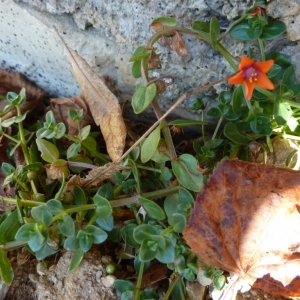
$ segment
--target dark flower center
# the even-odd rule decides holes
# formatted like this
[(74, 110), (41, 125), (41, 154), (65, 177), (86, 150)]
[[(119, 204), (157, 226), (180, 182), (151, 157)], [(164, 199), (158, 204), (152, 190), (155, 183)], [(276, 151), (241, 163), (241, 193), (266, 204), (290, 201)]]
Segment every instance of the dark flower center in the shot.
[(258, 71), (254, 66), (250, 66), (250, 67), (244, 69), (244, 74), (243, 74), (245, 79), (249, 80), (250, 84), (251, 83), (254, 81), (255, 83), (258, 79), (257, 77), (259, 73), (259, 69)]

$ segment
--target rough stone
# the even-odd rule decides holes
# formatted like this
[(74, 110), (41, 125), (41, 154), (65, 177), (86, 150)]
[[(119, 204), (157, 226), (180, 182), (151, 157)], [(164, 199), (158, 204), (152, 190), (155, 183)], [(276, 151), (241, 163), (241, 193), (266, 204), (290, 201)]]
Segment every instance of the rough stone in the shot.
[[(131, 65), (128, 61), (137, 46), (144, 45), (153, 33), (149, 25), (154, 18), (163, 15), (176, 17), (180, 26), (190, 27), (195, 20), (209, 21), (213, 15), (220, 19), (222, 30), (225, 30), (231, 20), (244, 12), (253, 4), (253, 0), (229, 0), (217, 1), (203, 0), (175, 1), (161, 0), (139, 0), (125, 1), (113, 0), (109, 2), (101, 0), (63, 0), (59, 1), (53, 0), (38, 1), (32, 0), (2, 0), (0, 12), (0, 52), (1, 56), (0, 65), (9, 71), (21, 71), (54, 97), (69, 97), (79, 94), (80, 90), (62, 46), (51, 27), (55, 25), (66, 44), (77, 51), (93, 68), (100, 75), (108, 75), (115, 79), (122, 99), (130, 99), (137, 82), (131, 75)], [(167, 75), (175, 77), (175, 82), (158, 100), (163, 111), (167, 110), (182, 94), (230, 74), (233, 70), (221, 55), (211, 49), (210, 45), (202, 41), (196, 41), (192, 36), (183, 36), (191, 54), (184, 58), (180, 57), (173, 51), (157, 46), (162, 55), (162, 69), (153, 73), (153, 75)], [(268, 42), (266, 46), (267, 51), (275, 50), (295, 54), (293, 60), (298, 61), (296, 56), (300, 53), (298, 44), (299, 36), (299, 0), (291, 1), (272, 0), (268, 5), (268, 13), (275, 18), (279, 18), (287, 23), (287, 34), (280, 38), (284, 43)], [(229, 89), (228, 83), (224, 82), (185, 100), (174, 112), (182, 118), (200, 119), (202, 114), (189, 110), (190, 106), (198, 96), (207, 104), (207, 110), (214, 104), (218, 94), (225, 89)], [(255, 53), (259, 53), (257, 43), (241, 43), (226, 36), (223, 43), (234, 56), (239, 57), (246, 54), (249, 47), (253, 48)], [(148, 109), (143, 115), (137, 118), (153, 123), (154, 115)], [(299, 68), (296, 64), (296, 75), (300, 74)], [(134, 118), (133, 114), (128, 114), (128, 118)], [(275, 43), (279, 48), (272, 47)]]
[(98, 300), (98, 299), (105, 300), (116, 300), (120, 299), (115, 293), (113, 285), (114, 277), (109, 275), (101, 277), (99, 281), (97, 274), (106, 275), (101, 260), (101, 253), (98, 251), (92, 251), (85, 254), (83, 259), (78, 269), (72, 273), (68, 272), (73, 253), (69, 252), (65, 253), (59, 260), (57, 263), (47, 270), (43, 269), (43, 275), (40, 276), (36, 286), (36, 293), (38, 297), (38, 300), (46, 299), (53, 300), (70, 300), (68, 299), (77, 300), (85, 299)]
[(300, 38), (300, 33), (299, 29), (300, 25), (300, 15), (299, 17), (300, 9), (300, 1), (298, 0), (291, 1), (289, 0), (273, 0), (268, 6), (267, 11), (268, 15), (269, 15), (275, 18), (279, 18), (286, 24), (287, 28), (287, 34), (290, 40), (293, 41), (298, 41)]
[[(128, 60), (138, 45), (144, 45), (152, 33), (149, 25), (154, 18), (163, 15), (173, 16), (177, 18), (182, 26), (191, 26), (192, 22), (199, 19), (208, 21), (212, 15), (218, 16), (224, 28), (229, 24), (228, 20), (237, 16), (251, 6), (252, 1), (171, 1), (136, 1), (122, 2), (115, 0), (109, 2), (88, 0), (60, 1), (51, 0), (43, 1), (21, 1), (3, 0), (0, 15), (1, 47), (0, 51), (2, 59), (1, 63), (4, 68), (13, 71), (21, 71), (51, 95), (69, 97), (78, 94), (80, 90), (59, 41), (51, 28), (54, 24), (65, 41), (67, 45), (77, 50), (88, 62), (99, 75), (106, 74), (117, 80), (117, 85), (123, 94), (133, 93), (136, 82), (131, 75)], [(185, 60), (167, 49), (161, 48), (163, 67), (159, 74), (174, 76), (175, 82), (159, 100), (163, 110), (167, 110), (177, 98), (185, 92), (218, 79), (231, 72), (229, 65), (205, 42), (197, 41), (188, 35), (185, 39), (191, 53)], [(195, 97), (185, 101), (177, 111), (178, 115), (187, 117), (200, 118), (199, 114), (191, 114), (188, 109)], [(216, 98), (217, 94), (215, 89), (211, 89), (199, 95), (206, 102)], [(234, 50), (234, 55), (239, 55), (243, 47), (241, 43), (234, 43), (230, 40), (228, 44)]]

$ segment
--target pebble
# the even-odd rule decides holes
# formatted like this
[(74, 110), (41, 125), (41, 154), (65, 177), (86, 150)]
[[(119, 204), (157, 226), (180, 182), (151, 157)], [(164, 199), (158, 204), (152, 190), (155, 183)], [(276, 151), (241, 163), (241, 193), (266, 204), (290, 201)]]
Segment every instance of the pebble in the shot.
[(106, 287), (107, 288), (112, 287), (114, 283), (114, 282), (116, 279), (116, 277), (111, 275), (107, 275), (109, 276), (103, 277), (101, 279), (102, 285)]

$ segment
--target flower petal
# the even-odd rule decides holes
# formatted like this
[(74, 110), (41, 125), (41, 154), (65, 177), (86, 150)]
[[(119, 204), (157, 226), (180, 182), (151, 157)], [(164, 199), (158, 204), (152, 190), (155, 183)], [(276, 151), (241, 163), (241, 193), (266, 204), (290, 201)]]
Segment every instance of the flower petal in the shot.
[(259, 73), (257, 78), (258, 80), (256, 82), (257, 85), (262, 88), (269, 89), (269, 90), (274, 89), (274, 85), (273, 84), (270, 80), (265, 73)]
[(255, 61), (252, 60), (246, 56), (242, 56), (241, 62), (240, 62), (239, 66), (239, 70), (242, 70), (251, 66), (256, 63), (255, 62)]
[(235, 75), (231, 77), (228, 81), (229, 84), (242, 84), (244, 82), (243, 71), (238, 72), (236, 75)]
[(255, 62), (254, 65), (257, 69), (258, 68), (261, 72), (265, 73), (268, 72), (274, 63), (274, 60), (267, 60), (269, 61), (261, 62)]
[(252, 84), (249, 80), (245, 80), (244, 82), (245, 92), (245, 96), (246, 100), (250, 100), (252, 97), (253, 92), (255, 84), (253, 81)]

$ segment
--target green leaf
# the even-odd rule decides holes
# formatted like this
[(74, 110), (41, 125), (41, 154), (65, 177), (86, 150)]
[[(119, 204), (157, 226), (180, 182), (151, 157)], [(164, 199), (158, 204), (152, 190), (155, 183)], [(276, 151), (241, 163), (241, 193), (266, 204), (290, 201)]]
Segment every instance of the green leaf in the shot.
[(246, 40), (252, 41), (261, 36), (262, 30), (261, 26), (254, 26), (252, 27), (247, 20), (244, 20), (242, 21), (231, 29), (230, 32), (231, 37), (235, 39), (243, 41), (248, 41)]
[(16, 169), (15, 168), (15, 167), (10, 164), (3, 162), (1, 166), (2, 171), (6, 177), (7, 176), (8, 176), (14, 173)]
[(176, 119), (178, 120), (174, 120), (168, 123), (169, 126), (173, 125), (174, 126), (184, 126), (201, 125), (206, 125), (209, 123), (202, 121), (192, 120), (180, 119)]
[(135, 50), (135, 51), (131, 58), (130, 57), (129, 62), (135, 62), (140, 61), (145, 58), (148, 58), (149, 54), (150, 56), (150, 51), (145, 48), (146, 47), (140, 46)]
[(281, 71), (282, 67), (280, 65), (274, 64), (273, 64), (271, 68), (267, 73), (267, 77), (269, 78), (273, 78), (274, 77)]
[(159, 295), (153, 291), (151, 290), (145, 290), (139, 295), (139, 299), (142, 300), (150, 300), (148, 299), (155, 300), (159, 300)]
[(63, 235), (69, 237), (74, 236), (75, 232), (75, 228), (74, 221), (70, 215), (66, 214), (64, 214), (62, 218), (57, 220), (58, 227), (59, 229)]
[(81, 148), (81, 144), (80, 142), (76, 142), (72, 144), (67, 150), (67, 159), (69, 159), (74, 156), (77, 155)]
[(133, 232), (133, 236), (136, 242), (141, 244), (145, 239), (151, 239), (152, 234), (153, 235), (157, 235), (159, 234), (159, 230), (154, 226), (149, 224), (143, 224), (136, 227)]
[(93, 236), (90, 234), (89, 234), (82, 230), (80, 230), (77, 234), (76, 239), (78, 240), (80, 248), (85, 252), (89, 251), (93, 243)]
[(179, 213), (174, 213), (168, 216), (168, 222), (173, 228), (174, 232), (178, 233), (182, 233), (186, 226), (186, 220), (185, 216)]
[(131, 169), (134, 176), (134, 177), (136, 184), (137, 193), (140, 194), (141, 190), (141, 184), (140, 177), (140, 173), (136, 163), (131, 159), (128, 159), (128, 164), (133, 168)]
[(114, 197), (114, 191), (111, 183), (107, 183), (105, 184), (99, 188), (99, 189), (96, 194), (108, 200), (112, 200)]
[(86, 232), (92, 235), (93, 239), (93, 241), (95, 244), (99, 244), (104, 242), (107, 238), (107, 233), (100, 228), (93, 225), (89, 225), (83, 230)]
[(72, 237), (67, 237), (65, 240), (64, 244), (64, 248), (69, 251), (74, 251), (80, 248), (79, 245), (79, 241), (77, 240), (75, 236), (70, 236)]
[(291, 66), (292, 64), (290, 59), (289, 56), (286, 55), (281, 53), (274, 53), (272, 54), (267, 56), (266, 60), (272, 59), (276, 62), (274, 63), (278, 65), (282, 68), (279, 73), (276, 74), (273, 78), (277, 79), (281, 79), (283, 75), (287, 68)]
[(138, 197), (139, 203), (140, 201), (146, 211), (150, 216), (151, 217), (158, 220), (163, 220), (167, 217), (166, 216), (162, 208), (157, 204), (154, 201), (146, 199), (147, 198)]
[(259, 37), (260, 39), (265, 40), (270, 40), (275, 38), (279, 36), (285, 32), (286, 30), (286, 25), (282, 22), (278, 20), (273, 20), (275, 21), (269, 21), (268, 24), (263, 27), (263, 29), (262, 33)]
[(188, 189), (198, 192), (202, 189), (203, 185), (203, 176), (197, 169), (197, 162), (196, 158), (189, 154), (183, 154), (177, 159), (172, 161), (172, 168), (175, 175), (181, 185), (182, 185)]
[(209, 149), (214, 148), (216, 148), (222, 144), (223, 140), (224, 139), (211, 139), (213, 140), (209, 140), (205, 142), (204, 146), (208, 147)]
[(47, 204), (48, 209), (52, 212), (53, 215), (55, 215), (59, 214), (64, 211), (64, 208), (62, 204), (59, 200), (53, 199), (52, 199), (48, 201)]
[(221, 112), (219, 109), (220, 108), (214, 107), (211, 108), (206, 112), (207, 116), (214, 118), (220, 117), (222, 113)]
[(86, 196), (82, 188), (76, 185), (74, 187), (74, 195), (75, 201), (77, 205), (83, 205), (87, 203)]
[(55, 145), (45, 140), (41, 139), (36, 139), (36, 142), (38, 149), (41, 153), (41, 157), (47, 162), (51, 163), (53, 162), (59, 158), (59, 151)]
[(177, 21), (176, 19), (172, 17), (163, 16), (161, 17), (156, 18), (151, 22), (151, 26), (156, 25), (154, 24), (159, 23), (165, 26), (171, 27), (175, 27), (177, 25)]
[(225, 91), (223, 91), (219, 94), (218, 99), (219, 104), (223, 105), (227, 105), (230, 104), (231, 100), (231, 94)]
[(43, 205), (38, 205), (40, 206), (34, 207), (31, 210), (31, 214), (34, 220), (39, 223), (43, 224), (47, 227), (51, 224), (52, 220), (52, 215), (48, 208), (47, 207)]
[(145, 239), (142, 243), (139, 252), (139, 260), (143, 262), (151, 261), (151, 260), (155, 258), (155, 257), (158, 252), (158, 246), (156, 241), (153, 241), (149, 239)]
[(79, 250), (78, 248), (72, 258), (69, 268), (69, 272), (72, 272), (76, 270), (79, 266), (82, 260), (84, 255), (84, 251), (79, 248)]
[(13, 241), (18, 230), (20, 229), (21, 225), (19, 222), (18, 217), (18, 211), (16, 210), (9, 214), (1, 224), (0, 227), (0, 244), (4, 244), (7, 242)]
[(293, 84), (295, 80), (295, 73), (294, 68), (295, 67), (291, 66), (287, 68), (283, 75), (281, 83), (281, 87), (283, 85), (288, 87), (289, 86)]
[(134, 239), (133, 234), (134, 230), (137, 226), (138, 225), (134, 224), (131, 223), (122, 228), (121, 233), (121, 235), (123, 239), (126, 244), (133, 248), (138, 248), (140, 245), (140, 243), (139, 243)]
[(145, 163), (151, 159), (157, 149), (160, 139), (160, 126), (157, 127), (157, 128), (153, 130), (150, 134), (144, 141), (142, 144), (141, 149), (141, 160), (144, 164)]
[(151, 103), (155, 97), (156, 95), (157, 87), (155, 83), (153, 83), (148, 86), (147, 87), (142, 84), (138, 84), (137, 87), (136, 91), (133, 96), (132, 99), (132, 104), (135, 114), (138, 114), (144, 111)]
[(11, 283), (13, 279), (13, 274), (9, 259), (7, 258), (7, 254), (2, 247), (1, 249), (0, 247), (0, 273), (2, 280), (5, 284), (11, 284)]
[(234, 91), (233, 95), (233, 99), (232, 108), (234, 113), (239, 114), (241, 112), (241, 108), (244, 101), (244, 94), (243, 90), (242, 85), (239, 85)]
[(105, 219), (109, 217), (112, 213), (112, 208), (108, 200), (101, 196), (96, 194), (93, 198), (93, 202), (95, 203), (97, 207), (96, 208), (96, 213), (99, 218), (103, 218)]
[(48, 231), (43, 231), (43, 234), (40, 230), (37, 223), (35, 223), (35, 228), (34, 232), (29, 235), (30, 238), (28, 242), (28, 246), (32, 249), (31, 250), (35, 252), (41, 249), (44, 244), (45, 244), (47, 240), (45, 236), (45, 233)]
[(300, 95), (300, 84), (299, 84), (293, 83), (295, 84), (292, 84), (288, 86), (288, 90), (292, 91), (292, 95), (290, 96), (295, 97), (296, 97)]
[(132, 75), (135, 79), (136, 77), (136, 79), (141, 77), (141, 61), (134, 61), (132, 65), (132, 70), (131, 68)]
[(169, 181), (172, 177), (173, 175), (169, 168), (165, 167), (164, 166), (161, 170), (161, 175), (160, 173), (159, 180), (162, 180), (160, 181), (165, 182)]
[(163, 237), (165, 238), (166, 246), (163, 248), (158, 248), (158, 253), (157, 251), (156, 259), (165, 264), (174, 262), (175, 256), (175, 249), (173, 245), (171, 240), (167, 237)]
[(217, 290), (221, 290), (225, 285), (226, 281), (226, 279), (224, 275), (217, 275), (219, 276), (214, 276), (212, 280), (213, 282), (213, 284)]
[(210, 34), (211, 44), (213, 49), (216, 49), (217, 41), (220, 35), (220, 25), (219, 20), (215, 17), (213, 16), (210, 21)]
[(293, 112), (289, 104), (275, 100), (274, 105), (274, 113), (275, 119), (278, 125), (281, 126), (286, 124), (287, 122), (291, 117), (293, 113)]
[(126, 291), (134, 291), (135, 287), (134, 287), (133, 283), (127, 280), (116, 279), (114, 282), (114, 286), (116, 290), (122, 293)]
[(210, 33), (210, 23), (201, 21), (195, 21), (192, 26), (193, 29), (198, 31), (202, 31), (206, 33)]
[(99, 216), (96, 220), (96, 223), (103, 229), (107, 231), (111, 231), (113, 229), (114, 223), (114, 219), (112, 215), (110, 216), (109, 217), (105, 219), (103, 218), (99, 218)]
[(50, 256), (58, 252), (58, 248), (52, 245), (50, 245), (47, 243), (45, 243), (39, 250), (35, 251), (35, 255), (37, 260), (42, 260), (49, 256)]
[(84, 127), (79, 131), (78, 136), (78, 137), (80, 140), (81, 141), (85, 140), (88, 136), (90, 132), (91, 128), (91, 126), (89, 125)]
[(235, 124), (234, 124), (230, 122), (226, 124), (224, 128), (224, 135), (229, 139), (234, 142), (238, 144), (246, 145), (248, 144), (250, 140), (246, 137), (241, 134), (238, 130)]
[(56, 139), (60, 139), (64, 135), (66, 131), (66, 127), (64, 123), (61, 122), (57, 124), (54, 129), (54, 138)]

